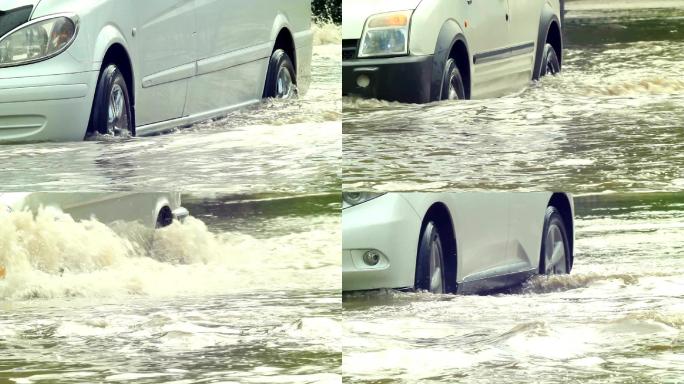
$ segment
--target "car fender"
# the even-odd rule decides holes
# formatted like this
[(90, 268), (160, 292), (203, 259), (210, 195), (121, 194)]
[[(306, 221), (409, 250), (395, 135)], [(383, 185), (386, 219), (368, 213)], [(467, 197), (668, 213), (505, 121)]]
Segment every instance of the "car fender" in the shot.
[(128, 42), (121, 30), (114, 25), (108, 24), (101, 28), (97, 36), (94, 40), (92, 58), (93, 66), (92, 70), (99, 71), (103, 60), (109, 48), (115, 44), (119, 44), (124, 48), (131, 58), (132, 61), (131, 52)]
[(564, 8), (564, 0), (560, 0), (559, 14), (555, 11), (549, 2), (546, 2), (543, 9), (542, 9), (537, 40), (537, 45), (533, 75), (533, 79), (539, 79), (541, 74), (542, 57), (543, 55), (545, 44), (549, 30), (553, 22), (555, 22), (561, 27), (561, 53), (559, 57), (559, 61), (562, 66), (563, 60), (564, 39), (562, 31), (564, 27), (560, 20), (563, 16)]
[[(439, 33), (434, 53), (431, 84), (431, 101), (441, 100), (442, 85), (444, 81), (445, 72), (445, 65), (450, 53), (456, 42), (460, 41), (465, 44), (467, 52), (470, 52), (463, 30), (456, 20), (452, 19), (448, 19), (444, 23)], [(469, 57), (467, 62), (471, 62)]]
[(158, 217), (162, 210), (167, 206), (172, 212), (175, 208), (174, 206), (170, 201), (169, 196), (165, 195), (159, 196), (155, 205), (154, 210), (151, 215), (148, 222), (151, 226), (153, 228), (156, 226)]

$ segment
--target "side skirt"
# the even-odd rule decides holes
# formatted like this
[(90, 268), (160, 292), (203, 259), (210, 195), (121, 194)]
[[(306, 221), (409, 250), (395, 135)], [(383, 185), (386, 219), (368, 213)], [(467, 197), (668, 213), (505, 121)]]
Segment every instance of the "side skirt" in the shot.
[(537, 273), (536, 269), (527, 271), (517, 272), (509, 274), (499, 275), (475, 280), (465, 281), (459, 284), (458, 283), (457, 294), (481, 294), (504, 290), (505, 289), (522, 283)]

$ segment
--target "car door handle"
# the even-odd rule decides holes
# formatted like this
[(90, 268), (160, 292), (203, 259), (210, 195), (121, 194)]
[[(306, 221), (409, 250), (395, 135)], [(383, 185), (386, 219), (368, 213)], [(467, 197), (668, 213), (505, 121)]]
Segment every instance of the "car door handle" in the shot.
[(468, 5), (471, 5), (473, 1), (474, 0), (466, 0)]

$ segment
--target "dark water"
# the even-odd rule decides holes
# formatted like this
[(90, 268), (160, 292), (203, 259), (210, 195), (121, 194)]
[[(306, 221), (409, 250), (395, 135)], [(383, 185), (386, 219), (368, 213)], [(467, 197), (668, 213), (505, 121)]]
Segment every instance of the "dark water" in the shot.
[(343, 101), (344, 118), (343, 127), (343, 185), (349, 189), (402, 190), (561, 190), (570, 192), (635, 191), (676, 191), (684, 188), (684, 113), (684, 8), (654, 8), (682, 4), (671, 1), (634, 2), (614, 1), (607, 2), (569, 2), (566, 23), (567, 46), (564, 70), (561, 76), (532, 84), (520, 93), (497, 99), (463, 102), (443, 102), (426, 105), (411, 105), (370, 100), (347, 99)]
[(489, 296), (461, 296), (387, 291), (345, 295), (343, 306), (344, 347), (343, 374), (348, 382), (369, 383), (407, 382), (416, 383), (679, 383), (684, 376), (684, 194), (610, 195), (577, 198), (577, 238), (574, 270), (571, 275), (534, 278), (511, 293)]
[[(27, 225), (18, 212), (0, 218), (0, 238), (8, 239), (4, 231), (14, 231), (14, 240), (0, 246), (0, 258), (10, 271), (6, 280), (0, 281), (0, 382), (36, 383), (97, 382), (190, 382), (319, 383), (340, 382), (341, 348), (341, 285), (339, 251), (339, 195), (269, 199), (259, 196), (185, 196), (184, 205), (198, 216), (155, 232), (151, 250), (135, 246), (136, 233), (90, 232), (108, 245), (109, 253), (90, 253), (86, 247), (77, 261), (59, 248), (76, 249), (90, 242), (71, 231), (62, 231), (60, 223), (47, 221), (37, 226)], [(38, 250), (25, 246), (19, 238), (38, 230), (46, 243), (68, 245)], [(64, 266), (63, 273), (51, 273), (42, 266), (52, 261)]]

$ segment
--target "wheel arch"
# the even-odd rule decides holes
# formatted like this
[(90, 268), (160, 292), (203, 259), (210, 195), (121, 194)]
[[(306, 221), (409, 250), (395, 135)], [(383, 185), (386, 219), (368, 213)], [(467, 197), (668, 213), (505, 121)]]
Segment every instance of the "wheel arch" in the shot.
[(543, 8), (541, 15), (539, 33), (538, 31), (537, 45), (533, 75), (533, 79), (536, 80), (540, 79), (542, 68), (541, 68), (544, 49), (547, 42), (553, 46), (559, 61), (561, 68), (563, 64), (564, 41), (563, 37), (561, 20), (564, 10), (564, 3), (561, 1), (560, 13), (562, 14), (558, 16), (548, 4)]
[(559, 211), (563, 219), (563, 222), (568, 232), (568, 237), (570, 253), (570, 267), (572, 267), (574, 260), (574, 211), (571, 199), (566, 193), (553, 193), (548, 203), (547, 207), (553, 206)]
[(154, 212), (155, 228), (161, 228), (165, 227), (169, 225), (173, 222), (173, 212), (169, 200), (165, 197), (158, 199)]
[(278, 12), (273, 23), (271, 34), (271, 41), (273, 41), (271, 52), (272, 53), (277, 49), (281, 48), (289, 55), (293, 62), (295, 69), (298, 73), (298, 61), (295, 42), (294, 41), (294, 36), (292, 32), (294, 29), (288, 17), (283, 12)]
[(277, 36), (275, 41), (274, 46), (271, 52), (273, 52), (278, 49), (282, 49), (289, 55), (292, 60), (295, 69), (297, 69), (297, 64), (296, 49), (293, 36), (291, 32), (287, 27), (283, 27), (279, 32)]
[(430, 221), (434, 221), (440, 229), (446, 230), (446, 234), (442, 232), (439, 233), (444, 242), (444, 254), (451, 257), (445, 257), (445, 291), (448, 293), (455, 293), (457, 289), (458, 251), (457, 242), (452, 216), (447, 206), (443, 203), (439, 202), (434, 202), (427, 210), (422, 221), (416, 251), (416, 269), (417, 271), (418, 254), (420, 250), (420, 244), (424, 230)]
[(466, 99), (470, 99), (471, 93), (472, 77), (470, 53), (466, 38), (460, 25), (453, 19), (445, 21), (440, 31), (437, 41), (434, 53), (432, 70), (431, 91), (431, 100), (436, 101), (441, 99), (442, 85), (444, 81), (444, 67), (448, 58), (453, 57), (456, 61), (458, 67), (461, 71), (466, 95)]

